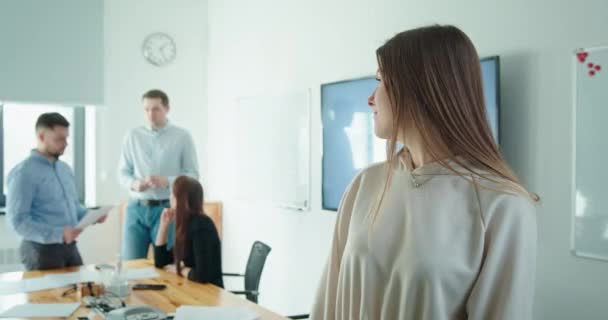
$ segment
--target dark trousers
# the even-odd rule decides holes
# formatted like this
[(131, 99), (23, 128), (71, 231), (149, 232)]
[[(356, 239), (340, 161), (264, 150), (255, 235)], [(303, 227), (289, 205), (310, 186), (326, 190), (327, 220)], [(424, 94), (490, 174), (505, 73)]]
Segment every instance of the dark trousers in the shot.
[(42, 244), (30, 241), (23, 240), (20, 246), (20, 252), (21, 260), (27, 271), (36, 270), (43, 270), (54, 269), (84, 265), (75, 242), (68, 244)]

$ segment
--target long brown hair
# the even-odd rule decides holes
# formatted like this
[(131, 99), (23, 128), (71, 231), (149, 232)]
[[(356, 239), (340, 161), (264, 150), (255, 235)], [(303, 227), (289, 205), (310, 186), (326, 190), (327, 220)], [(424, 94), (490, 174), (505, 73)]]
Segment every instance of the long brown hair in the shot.
[(173, 250), (177, 273), (181, 276), (182, 264), (188, 243), (186, 240), (188, 230), (187, 227), (194, 215), (204, 214), (203, 207), (204, 195), (202, 186), (197, 180), (186, 176), (180, 176), (175, 181), (173, 185), (173, 194), (176, 200), (175, 229), (175, 241)]
[[(492, 135), (487, 118), (482, 84), (480, 61), (474, 45), (465, 33), (453, 26), (434, 25), (410, 30), (397, 34), (376, 50), (376, 55), (382, 80), (387, 92), (393, 115), (393, 130), (387, 144), (387, 160), (389, 167), (386, 183), (378, 204), (379, 209), (390, 181), (397, 158), (404, 150), (395, 153), (398, 137), (405, 136), (405, 131), (418, 133), (423, 147), (439, 164), (477, 186), (484, 188), (477, 182), (478, 178), (496, 183), (500, 188), (485, 187), (500, 192), (523, 194), (535, 202), (539, 200), (538, 196), (526, 190), (503, 158)], [(465, 170), (464, 174), (450, 165), (451, 160)]]

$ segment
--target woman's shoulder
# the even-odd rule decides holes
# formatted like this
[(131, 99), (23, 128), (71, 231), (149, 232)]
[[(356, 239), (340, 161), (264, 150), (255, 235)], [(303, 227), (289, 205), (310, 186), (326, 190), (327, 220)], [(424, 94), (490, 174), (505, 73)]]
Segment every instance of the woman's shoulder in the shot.
[(351, 185), (355, 185), (367, 184), (371, 182), (376, 183), (379, 181), (384, 181), (387, 177), (387, 173), (389, 169), (389, 164), (385, 161), (382, 162), (374, 163), (366, 167), (359, 172), (352, 181)]
[(489, 179), (477, 179), (478, 186), (477, 189), (478, 200), (479, 200), (483, 218), (486, 222), (494, 218), (505, 219), (530, 219), (535, 217), (537, 203), (531, 197), (524, 188), (505, 179), (496, 177), (492, 177)]
[(387, 177), (388, 164), (385, 161), (380, 163), (375, 163), (361, 170), (351, 181), (344, 193), (340, 207), (349, 206), (353, 204), (361, 193), (362, 191), (365, 195), (367, 190), (373, 190), (377, 189), (383, 185), (383, 183)]

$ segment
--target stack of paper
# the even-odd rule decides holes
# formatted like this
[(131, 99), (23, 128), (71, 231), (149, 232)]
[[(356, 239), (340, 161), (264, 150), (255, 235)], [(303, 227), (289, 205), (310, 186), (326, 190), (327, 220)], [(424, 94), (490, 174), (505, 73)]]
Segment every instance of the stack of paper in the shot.
[(212, 307), (190, 306), (181, 306), (177, 308), (174, 320), (189, 320), (194, 319), (207, 320), (205, 319), (214, 320), (254, 320), (259, 318), (259, 315), (249, 309), (241, 307)]
[(0, 318), (29, 318), (42, 317), (46, 318), (51, 317), (68, 317), (80, 307), (80, 303), (65, 303), (43, 304), (37, 304), (29, 303), (27, 304), (17, 305), (1, 313), (0, 314)]

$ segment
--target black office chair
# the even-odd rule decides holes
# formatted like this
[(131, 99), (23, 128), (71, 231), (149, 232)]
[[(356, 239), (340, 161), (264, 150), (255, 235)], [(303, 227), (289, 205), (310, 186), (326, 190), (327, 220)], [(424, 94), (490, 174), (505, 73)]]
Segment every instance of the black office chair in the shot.
[(259, 241), (255, 241), (252, 247), (246, 267), (245, 274), (231, 273), (223, 273), (224, 276), (244, 277), (244, 291), (230, 291), (234, 294), (245, 295), (248, 300), (258, 304), (259, 289), (259, 285), (264, 265), (267, 257), (271, 249), (269, 246)]

